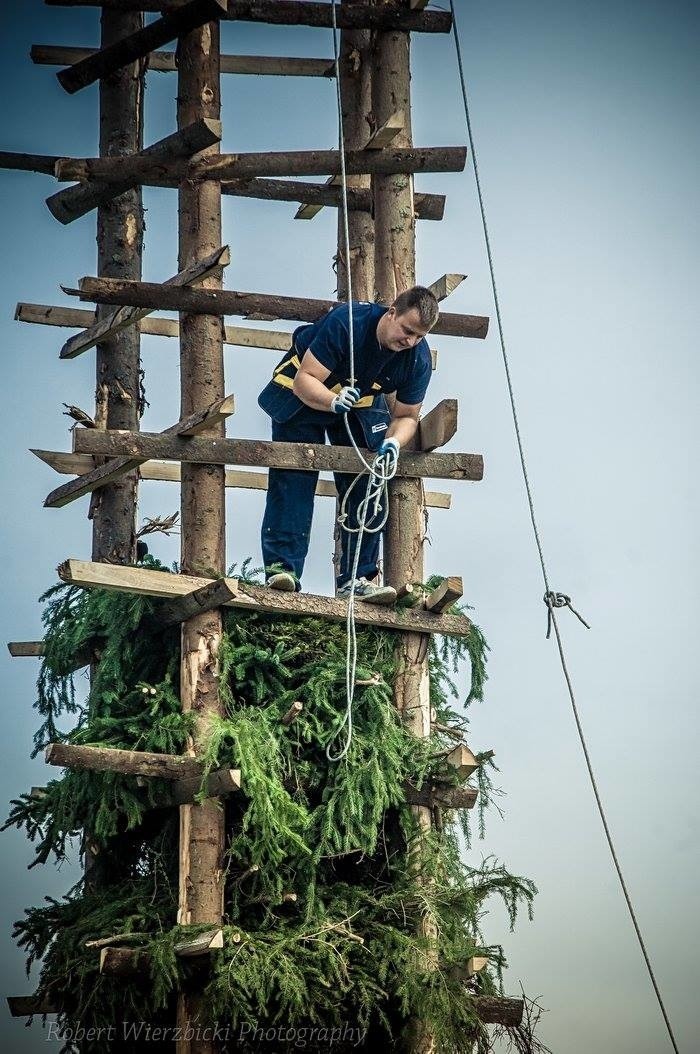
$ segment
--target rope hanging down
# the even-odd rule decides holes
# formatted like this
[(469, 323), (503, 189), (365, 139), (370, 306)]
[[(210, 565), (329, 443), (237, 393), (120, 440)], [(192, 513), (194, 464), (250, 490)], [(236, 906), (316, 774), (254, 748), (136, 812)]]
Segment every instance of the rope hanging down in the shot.
[(646, 966), (674, 1052), (680, 1054), (668, 1014), (656, 979), (634, 908), (620, 865), (595, 776), (577, 705), (555, 612), (555, 608), (568, 607), (588, 629), (588, 625), (571, 604), (571, 598), (564, 594), (554, 592), (550, 588), (541, 540), (535, 515), (534, 500), (527, 470), (523, 441), (521, 435), (502, 322), (494, 266), (472, 128), (464, 70), (455, 12), (454, 0), (450, 0), (453, 30), (469, 144), (474, 167), (475, 181), (484, 235), (500, 343), (517, 443), (531, 520), (545, 587), (544, 601), (548, 609), (548, 639), (553, 626), (562, 668), (583, 753), (595, 800), (613, 862)]
[[(392, 470), (388, 456), (376, 457), (371, 464), (366, 462), (353, 436), (348, 413), (343, 417), (350, 442), (362, 466), (362, 470), (353, 481), (343, 499), (339, 519), (340, 528), (348, 533), (357, 535), (352, 566), (346, 623), (347, 642), (346, 655), (346, 711), (326, 747), (326, 755), (329, 761), (337, 762), (347, 757), (352, 741), (352, 714), (357, 664), (357, 642), (355, 612), (355, 587), (362, 539), (365, 533), (377, 533), (384, 529), (388, 515), (388, 482), (396, 473), (396, 462)], [(352, 285), (345, 146), (342, 108), (341, 71), (337, 33), (336, 0), (332, 0), (332, 30), (337, 103), (343, 228), (349, 323), (350, 386), (355, 387), (354, 334), (352, 303)], [(364, 475), (368, 474), (366, 493), (358, 508), (358, 527), (351, 527), (347, 521), (347, 504), (350, 493)], [(336, 754), (331, 751), (332, 744), (345, 728), (345, 741)], [(371, 525), (380, 513), (383, 500), (384, 510), (379, 523)], [(373, 510), (368, 519), (369, 507)]]

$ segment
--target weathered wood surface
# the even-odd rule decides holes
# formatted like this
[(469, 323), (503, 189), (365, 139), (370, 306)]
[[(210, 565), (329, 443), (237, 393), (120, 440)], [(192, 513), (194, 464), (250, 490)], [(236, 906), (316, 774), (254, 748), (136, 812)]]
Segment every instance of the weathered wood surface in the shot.
[(59, 1013), (61, 1008), (47, 995), (30, 994), (25, 996), (7, 996), (7, 1002), (9, 1011), (12, 1017), (29, 1017), (35, 1015), (45, 1015)]
[[(32, 449), (33, 454), (58, 473), (73, 475), (85, 474), (95, 467), (94, 458), (90, 455)], [(150, 461), (138, 466), (139, 479), (173, 482), (181, 482), (181, 469), (179, 463)], [(268, 474), (263, 472), (240, 471), (227, 469), (225, 475), (225, 487), (254, 490), (266, 490), (268, 486)], [(451, 494), (426, 490), (426, 506), (446, 510), (451, 507)], [(337, 497), (337, 490), (333, 482), (319, 479), (315, 493), (317, 497)]]
[(440, 302), (447, 298), (467, 277), (467, 275), (455, 273), (449, 273), (442, 276), (434, 282), (427, 286), (433, 293), (438, 301)]
[[(172, 780), (160, 797), (163, 803), (172, 806), (190, 804), (194, 803), (202, 788), (202, 781), (201, 776)], [(241, 788), (241, 772), (237, 769), (222, 768), (211, 773), (206, 779), (205, 792), (207, 797), (215, 798), (226, 797), (238, 792)]]
[(16, 152), (0, 151), (0, 168), (34, 172), (53, 175), (56, 163), (61, 159), (59, 155), (45, 155)]
[[(147, 458), (123, 456), (99, 466), (50, 492), (43, 504), (48, 508), (59, 508), (112, 482), (136, 468)], [(222, 422), (234, 412), (234, 396), (228, 396), (203, 410), (192, 414), (166, 429), (163, 435), (177, 435), (185, 437), (191, 437)], [(103, 430), (90, 430), (103, 435), (107, 433)], [(140, 433), (126, 433), (130, 435), (137, 435)]]
[[(314, 215), (324, 206), (342, 208), (342, 190), (337, 181), (337, 177), (329, 177), (337, 182), (318, 183), (261, 177), (244, 180), (242, 179), (222, 182), (222, 191), (225, 195), (283, 201), (301, 202), (308, 213), (302, 216), (300, 208), (295, 218), (311, 218), (311, 209)], [(415, 193), (414, 198), (415, 218), (423, 220), (440, 220), (444, 217), (445, 195)], [(371, 192), (368, 187), (358, 187), (350, 185), (347, 189), (347, 204), (350, 211), (372, 212)]]
[[(187, 180), (215, 179), (221, 181), (267, 176), (335, 175), (341, 173), (341, 158), (338, 150), (312, 150), (229, 154), (185, 160), (175, 158), (163, 160), (153, 155), (136, 154), (126, 157), (104, 158), (63, 158), (56, 162), (55, 174), (58, 179), (69, 181), (97, 181), (132, 185), (173, 186)], [(467, 151), (465, 147), (389, 147), (382, 150), (360, 150), (346, 152), (346, 173), (351, 174), (377, 173), (387, 175), (421, 172), (458, 172), (464, 169)]]
[(453, 438), (457, 431), (458, 425), (458, 401), (454, 399), (446, 399), (439, 403), (420, 419), (418, 431), (415, 442), (415, 448), (425, 452), (429, 452), (443, 446)]
[[(82, 332), (75, 335), (65, 342), (60, 352), (60, 359), (73, 358), (94, 346), (99, 342), (139, 322), (150, 313), (148, 309), (122, 307), (115, 310), (99, 321), (89, 326)], [(228, 246), (223, 246), (205, 259), (190, 266), (164, 281), (163, 285), (180, 286), (201, 281), (213, 273), (218, 272), (230, 262), (230, 252)]]
[[(224, 54), (221, 58), (221, 73), (278, 76), (301, 76), (334, 78), (335, 72), (333, 60), (329, 58), (295, 58), (283, 56), (232, 55)], [(30, 58), (35, 64), (50, 65), (72, 65), (95, 54), (97, 49), (85, 47), (46, 45), (33, 45), (30, 51)], [(147, 71), (166, 72), (176, 71), (175, 51), (153, 51), (143, 60)]]
[[(207, 578), (182, 574), (178, 575), (137, 567), (126, 567), (69, 559), (58, 567), (58, 576), (62, 581), (88, 588), (98, 588), (167, 598), (184, 595), (214, 580)], [(347, 601), (304, 593), (287, 594), (264, 587), (248, 585), (234, 579), (236, 595), (226, 606), (275, 614), (314, 616), (344, 623), (347, 616)], [(469, 619), (461, 615), (438, 615), (419, 609), (393, 609), (357, 602), (356, 619), (359, 624), (411, 631), (421, 634), (434, 633), (456, 636), (468, 636), (471, 631)]]
[[(87, 309), (19, 302), (16, 306), (14, 318), (18, 321), (69, 328), (88, 327), (96, 322), (95, 312)], [(291, 333), (263, 329), (229, 326), (224, 326), (224, 343), (236, 346), (258, 348), (277, 351), (287, 351), (291, 343)], [(138, 322), (138, 329), (143, 334), (179, 338), (179, 322), (171, 319), (151, 318), (147, 316)]]
[(74, 93), (98, 80), (108, 77), (125, 66), (147, 56), (153, 50), (180, 37), (205, 24), (226, 14), (228, 0), (190, 0), (166, 12), (162, 17), (123, 37), (109, 46), (100, 49), (57, 74), (58, 81), (67, 92)]
[(477, 788), (470, 787), (452, 787), (432, 784), (419, 790), (410, 786), (405, 788), (406, 800), (409, 804), (431, 809), (438, 806), (444, 809), (470, 809), (474, 807), (478, 796)]
[[(337, 10), (337, 26), (342, 29), (394, 29), (409, 32), (449, 33), (452, 27), (451, 14), (445, 11), (412, 11), (399, 3), (390, 3), (381, 8), (365, 4), (339, 6)], [(233, 21), (249, 21), (283, 25), (301, 25), (325, 28), (332, 28), (332, 12), (328, 3), (309, 0), (229, 0), (228, 12), (221, 18)], [(106, 9), (135, 10), (161, 12), (167, 7), (167, 0), (44, 0), (50, 6), (102, 7)]]
[(231, 579), (219, 579), (183, 596), (169, 602), (160, 607), (156, 615), (157, 622), (163, 627), (181, 623), (194, 616), (214, 609), (233, 600), (237, 594), (238, 590)]
[[(169, 433), (139, 433), (109, 432), (77, 428), (73, 433), (74, 452), (113, 457), (130, 457), (143, 461), (154, 459), (174, 460), (192, 464), (218, 464), (260, 466), (306, 470), (333, 471), (358, 474), (358, 457), (352, 448), (319, 444), (285, 443), (270, 441), (196, 437), (188, 440)], [(483, 479), (483, 457), (477, 454), (401, 452), (398, 464), (398, 477), (446, 479), (477, 481)], [(373, 453), (365, 449), (362, 456), (371, 460)]]
[(45, 646), (43, 641), (24, 641), (22, 642), (8, 642), (8, 648), (9, 652), (12, 657), (42, 657), (45, 653)]
[[(51, 743), (46, 747), (45, 759), (48, 764), (80, 770), (117, 772), (121, 774), (171, 780), (180, 779), (202, 779), (202, 762), (192, 757), (127, 750), (116, 748), (76, 745), (65, 743)], [(123, 571), (129, 569), (114, 565), (116, 570)]]
[(475, 756), (466, 744), (462, 743), (458, 745), (445, 756), (445, 762), (454, 770), (456, 774), (461, 780), (465, 780), (479, 768), (479, 763)]
[[(120, 183), (94, 181), (89, 184), (79, 184), (59, 191), (46, 199), (46, 205), (57, 220), (64, 224), (70, 223), (98, 206), (106, 204), (139, 185), (128, 179)], [(142, 150), (131, 152), (127, 157), (158, 158), (163, 165), (170, 159), (189, 157), (220, 141), (221, 135), (221, 122), (212, 120), (200, 119)], [(66, 159), (57, 157), (54, 166), (54, 176)], [(117, 160), (114, 154), (102, 160)]]
[[(129, 282), (86, 276), (80, 280), (77, 294), (81, 300), (110, 304), (123, 304), (155, 310), (175, 310), (184, 312), (247, 315), (261, 312), (274, 318), (314, 322), (339, 304), (335, 301), (228, 290), (216, 291), (191, 287), (167, 287), (157, 283)], [(482, 338), (488, 334), (488, 317), (442, 312), (430, 334)]]
[(442, 612), (448, 608), (463, 596), (463, 582), (461, 577), (457, 576), (452, 576), (447, 578), (429, 594), (425, 599), (425, 607), (429, 610), (437, 612)]

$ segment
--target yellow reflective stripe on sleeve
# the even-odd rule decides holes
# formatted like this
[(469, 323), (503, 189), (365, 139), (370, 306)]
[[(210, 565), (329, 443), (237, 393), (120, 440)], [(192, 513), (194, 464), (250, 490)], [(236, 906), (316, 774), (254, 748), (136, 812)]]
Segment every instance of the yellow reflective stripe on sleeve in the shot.
[(276, 367), (273, 372), (273, 377), (275, 377), (284, 369), (291, 364), (293, 366), (297, 369), (300, 367), (300, 361), (298, 355), (294, 354), (285, 360)]
[(275, 376), (272, 378), (275, 383), (286, 388), (292, 389), (294, 382), (293, 378), (285, 376), (280, 374)]

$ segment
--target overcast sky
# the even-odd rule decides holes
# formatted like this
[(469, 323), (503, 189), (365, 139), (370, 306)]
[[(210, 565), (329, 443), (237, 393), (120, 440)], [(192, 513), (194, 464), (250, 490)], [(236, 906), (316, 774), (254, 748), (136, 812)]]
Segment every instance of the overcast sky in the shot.
[[(698, 6), (681, 0), (530, 0), (459, 1), (460, 29), (513, 376), (553, 589), (569, 593), (592, 627), (590, 633), (564, 611), (560, 621), (595, 766), (622, 862), (682, 1051), (697, 1050), (698, 834), (696, 795), (698, 673), (697, 474), (698, 190)], [(506, 819), (493, 818), (469, 859), (492, 853), (539, 885), (534, 919), (509, 936), (504, 915), (495, 909), (485, 929), (508, 953), (507, 991), (518, 995), (520, 982), (548, 1008), (541, 1034), (557, 1054), (658, 1054), (670, 1049), (602, 835), (552, 640), (545, 641), (546, 609), (524, 495), (494, 323), (487, 341), (434, 338), (440, 359), (426, 403), (458, 397), (461, 427), (448, 449), (484, 453), (484, 482), (431, 485), (453, 493), (452, 510), (432, 512), (428, 571), (463, 575), (467, 598), (491, 646), (486, 700), (472, 711), (472, 747), (496, 750)], [(42, 200), (57, 188), (48, 176), (1, 171), (3, 232), (1, 337), (4, 403), (4, 598), (1, 640), (37, 639), (41, 632), (38, 595), (54, 582), (58, 562), (91, 553), (86, 498), (60, 510), (42, 510), (43, 498), (61, 480), (27, 451), (31, 447), (70, 449), (62, 402), (93, 407), (94, 353), (60, 364), (57, 352), (67, 332), (12, 321), (16, 301), (69, 305), (58, 286), (95, 272), (95, 214), (62, 228)], [(98, 12), (6, 0), (0, 11), (4, 108), (2, 146), (8, 150), (82, 156), (97, 153), (97, 88), (67, 96), (49, 67), (31, 66), (31, 43), (97, 44)], [(335, 210), (306, 223), (293, 221), (295, 205), (228, 199), (224, 203), (224, 238), (233, 251), (225, 282), (229, 288), (332, 298)], [(323, 80), (223, 77), (224, 151), (330, 148), (337, 142), (334, 84)], [(418, 226), (418, 278), (428, 283), (447, 271), (469, 274), (445, 309), (494, 315), (472, 170), (463, 173), (419, 177), (417, 189), (448, 194), (445, 220)], [(418, 145), (456, 145), (467, 141), (452, 38), (415, 35), (413, 50), (414, 139)], [(0, 937), (3, 995), (31, 991), (9, 931), (25, 907), (65, 892), (79, 875), (76, 866), (25, 870), (33, 855), (22, 833), (4, 834)], [(0, 771), (3, 801), (49, 778), (42, 759), (30, 762), (36, 661), (4, 657), (6, 753)], [(266, 438), (269, 424), (255, 400), (275, 361), (275, 353), (226, 347), (227, 390), (238, 398), (228, 435)], [(330, 31), (224, 24), (221, 42), (226, 53), (332, 55)], [(159, 431), (178, 417), (177, 347), (172, 339), (145, 337), (142, 348), (150, 406), (142, 428)], [(176, 195), (170, 190), (147, 190), (145, 278), (159, 282), (176, 271)], [(260, 493), (228, 491), (228, 561), (259, 556)], [(175, 76), (148, 74), (146, 143), (175, 130)], [(305, 589), (330, 592), (331, 501), (319, 499)], [(180, 505), (174, 484), (144, 483), (139, 518), (173, 512)], [(16, 1052), (46, 1049), (40, 1021), (27, 1030), (3, 1011), (3, 1034)], [(178, 541), (153, 544), (158, 557), (176, 559)]]

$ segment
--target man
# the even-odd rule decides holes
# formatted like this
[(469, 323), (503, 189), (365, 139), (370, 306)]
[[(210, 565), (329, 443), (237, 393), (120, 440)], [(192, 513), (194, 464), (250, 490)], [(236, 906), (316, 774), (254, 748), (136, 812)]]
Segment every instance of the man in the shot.
[[(272, 379), (259, 396), (259, 403), (272, 419), (272, 440), (287, 442), (325, 443), (326, 436), (332, 445), (351, 446), (346, 427), (346, 415), (357, 445), (388, 456), (394, 465), (401, 446), (410, 441), (416, 432), (421, 406), (431, 375), (431, 357), (425, 337), (437, 320), (439, 310), (436, 298), (427, 288), (416, 286), (400, 294), (389, 308), (373, 303), (340, 304), (316, 323), (299, 327), (293, 334), (293, 346), (276, 368)], [(268, 587), (285, 591), (299, 589), (309, 542), (318, 472), (270, 469), (262, 534), (262, 548)], [(375, 603), (390, 603), (397, 598), (394, 588), (372, 584), (378, 573), (379, 533), (365, 533), (361, 542), (355, 589), (356, 598)], [(357, 536), (341, 529), (341, 560), (337, 583), (337, 596), (349, 596)], [(358, 526), (358, 506), (367, 491), (363, 481), (355, 486), (347, 499), (348, 524)], [(355, 475), (335, 473), (335, 481), (341, 501)], [(352, 314), (355, 377), (351, 377), (350, 350), (350, 310)]]

